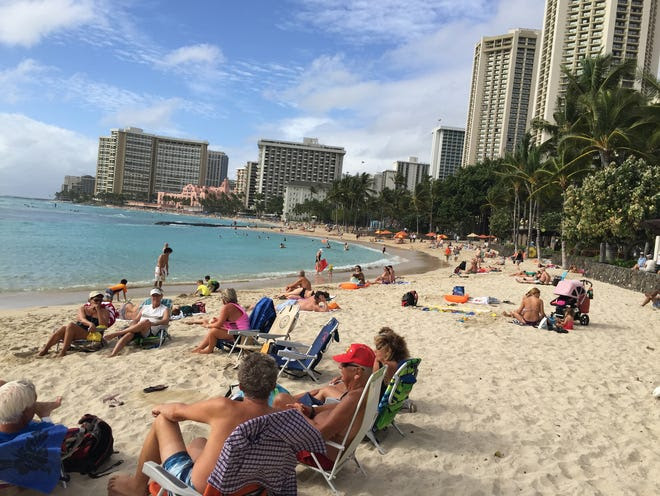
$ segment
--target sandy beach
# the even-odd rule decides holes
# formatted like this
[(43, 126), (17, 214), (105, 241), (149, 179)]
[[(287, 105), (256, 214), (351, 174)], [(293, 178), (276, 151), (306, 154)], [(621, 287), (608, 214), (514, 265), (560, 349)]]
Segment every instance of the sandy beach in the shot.
[[(373, 344), (373, 336), (385, 325), (406, 337), (411, 354), (422, 359), (419, 380), (411, 396), (419, 411), (401, 414), (397, 420), (406, 437), (391, 429), (382, 438), (387, 454), (381, 455), (369, 444), (363, 443), (356, 452), (369, 476), (365, 477), (351, 464), (337, 478), (336, 487), (345, 494), (367, 495), (398, 494), (486, 495), (623, 494), (647, 495), (660, 494), (660, 402), (651, 393), (660, 383), (660, 312), (641, 306), (642, 294), (595, 281), (589, 324), (564, 334), (515, 325), (501, 313), (516, 308), (523, 294), (533, 286), (515, 282), (511, 263), (502, 272), (450, 278), (455, 262), (420, 274), (420, 265), (395, 269), (407, 284), (375, 285), (355, 291), (339, 290), (336, 284), (348, 278), (336, 273), (332, 283), (326, 281), (316, 287), (329, 290), (341, 308), (331, 314), (303, 312), (291, 338), (309, 343), (331, 315), (339, 320), (341, 343), (333, 343), (318, 369), (326, 381), (337, 373), (330, 356), (344, 351), (352, 341)], [(63, 395), (63, 405), (52, 413), (54, 421), (72, 426), (83, 413), (97, 414), (112, 426), (122, 471), (133, 472), (141, 445), (151, 422), (151, 405), (169, 401), (189, 402), (227, 393), (228, 385), (236, 383), (235, 358), (219, 351), (208, 357), (189, 352), (204, 334), (204, 329), (174, 321), (170, 327), (172, 341), (158, 350), (127, 349), (118, 358), (108, 359), (109, 349), (92, 354), (72, 353), (60, 360), (52, 353), (38, 360), (34, 354), (53, 329), (74, 319), (78, 305), (62, 305), (0, 310), (4, 325), (0, 334), (0, 377), (6, 380), (29, 378), (35, 382), (41, 400)], [(57, 487), (53, 495), (104, 495), (108, 477), (92, 479), (74, 473), (68, 489)], [(471, 296), (492, 296), (515, 304), (449, 306), (442, 298), (456, 285), (462, 285)], [(332, 494), (320, 476), (298, 467), (300, 495), (327, 495)], [(253, 305), (263, 295), (273, 297), (281, 288), (245, 288), (238, 289), (240, 303)], [(420, 296), (418, 309), (401, 307), (401, 295), (414, 288)], [(315, 385), (308, 379), (280, 381), (290, 391), (308, 390)], [(205, 434), (207, 427), (189, 422), (182, 424), (186, 439)], [(549, 314), (554, 286), (538, 286)], [(206, 299), (207, 313), (216, 314), (222, 303), (215, 295)], [(403, 246), (441, 257), (441, 252), (420, 243)], [(114, 393), (125, 404), (112, 408), (100, 399)], [(146, 394), (141, 390), (156, 383), (170, 386), (165, 391)], [(195, 299), (174, 297), (176, 303), (188, 304)], [(534, 264), (526, 260), (521, 268), (531, 270)]]

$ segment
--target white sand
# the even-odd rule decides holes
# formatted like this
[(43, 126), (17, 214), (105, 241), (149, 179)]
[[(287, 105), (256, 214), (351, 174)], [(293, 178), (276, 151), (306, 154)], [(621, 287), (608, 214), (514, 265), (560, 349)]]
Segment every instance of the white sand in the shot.
[[(420, 294), (420, 306), (446, 306), (441, 296), (460, 284), (473, 296), (492, 296), (517, 303), (530, 286), (519, 284), (508, 275), (514, 268), (507, 264), (504, 273), (471, 276), (465, 279), (449, 278), (449, 267), (421, 275), (404, 275), (409, 285), (374, 286), (353, 292), (330, 287), (342, 309), (331, 314), (340, 321), (341, 344), (333, 343), (319, 369), (327, 381), (337, 372), (330, 355), (344, 351), (351, 342), (371, 343), (380, 326), (389, 326), (406, 337), (412, 355), (422, 358), (419, 380), (412, 394), (419, 412), (402, 414), (397, 418), (405, 437), (390, 429), (383, 438), (384, 457), (365, 442), (357, 453), (369, 475), (365, 478), (351, 465), (341, 472), (335, 485), (345, 494), (640, 494), (660, 494), (660, 402), (651, 395), (660, 382), (659, 312), (640, 306), (641, 294), (595, 281), (590, 324), (564, 335), (513, 325), (500, 312), (516, 308), (506, 304), (491, 307), (464, 305), (459, 308), (486, 311), (461, 322), (461, 315), (400, 307), (401, 294), (413, 288)], [(53, 413), (54, 420), (72, 426), (83, 413), (97, 414), (112, 425), (123, 470), (134, 471), (141, 444), (151, 422), (150, 406), (164, 401), (193, 401), (224, 393), (235, 380), (234, 359), (219, 351), (208, 357), (188, 352), (203, 336), (203, 329), (175, 322), (170, 326), (174, 340), (159, 350), (126, 350), (119, 358), (109, 359), (109, 349), (93, 354), (72, 353), (60, 360), (52, 354), (40, 360), (29, 353), (44, 343), (53, 328), (75, 318), (76, 305), (0, 312), (4, 324), (0, 336), (0, 377), (6, 380), (28, 377), (36, 383), (41, 400), (63, 395), (65, 404)], [(58, 487), (53, 495), (104, 495), (108, 477), (95, 480), (74, 474), (68, 490)], [(311, 342), (329, 314), (303, 312), (292, 338)], [(299, 493), (306, 496), (331, 494), (321, 477), (299, 467)], [(239, 301), (252, 305), (263, 295), (273, 296), (277, 290), (240, 290)], [(182, 425), (186, 439), (205, 434), (206, 427), (188, 422)], [(282, 384), (294, 392), (311, 388), (312, 381), (283, 379)], [(103, 404), (100, 398), (114, 392), (126, 404), (113, 408)], [(165, 392), (143, 394), (143, 387), (162, 383), (170, 386)], [(548, 310), (554, 287), (548, 285), (540, 289)], [(220, 308), (219, 300), (207, 297), (207, 309), (211, 314)], [(522, 265), (530, 271), (531, 261)]]

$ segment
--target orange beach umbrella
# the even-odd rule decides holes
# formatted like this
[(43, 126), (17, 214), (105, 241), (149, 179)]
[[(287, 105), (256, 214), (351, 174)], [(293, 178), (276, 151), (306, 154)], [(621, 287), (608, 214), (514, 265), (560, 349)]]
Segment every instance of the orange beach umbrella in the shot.
[(384, 230), (380, 231), (380, 234), (385, 235), (393, 234), (392, 233), (392, 232), (388, 230)]
[(430, 232), (425, 235), (427, 237), (435, 237), (436, 235), (436, 233)]
[(399, 231), (393, 236), (396, 238), (402, 239), (408, 237), (408, 234), (404, 231)]
[(448, 239), (448, 236), (443, 234), (439, 234), (438, 237), (442, 239)]

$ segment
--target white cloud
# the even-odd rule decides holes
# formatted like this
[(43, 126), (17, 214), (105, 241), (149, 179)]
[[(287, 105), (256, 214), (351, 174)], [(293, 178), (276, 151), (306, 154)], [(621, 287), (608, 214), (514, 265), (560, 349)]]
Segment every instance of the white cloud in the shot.
[(69, 130), (34, 120), (21, 114), (0, 113), (0, 128), (4, 130), (0, 135), (0, 195), (28, 196), (46, 198), (52, 197), (55, 192), (59, 191), (65, 175), (95, 175), (98, 141)]
[(0, 88), (3, 88), (0, 92), (0, 101), (7, 103), (14, 104), (25, 98), (26, 86), (34, 82), (37, 76), (49, 70), (32, 59), (25, 59), (15, 67), (0, 72)]
[(94, 19), (94, 7), (91, 1), (59, 0), (7, 0), (0, 3), (0, 43), (29, 47), (39, 43), (41, 39), (55, 32), (70, 29), (89, 22)]
[[(426, 24), (412, 30), (421, 36), (394, 36), (402, 41), (377, 59), (357, 60), (338, 54), (326, 54), (315, 59), (300, 75), (298, 83), (279, 93), (269, 93), (273, 98), (285, 102), (299, 111), (297, 117), (280, 120), (266, 131), (273, 136), (286, 136), (299, 141), (303, 136), (318, 137), (322, 143), (344, 147), (347, 151), (343, 171), (354, 173), (360, 171), (376, 172), (389, 168), (394, 161), (414, 156), (427, 163), (430, 158), (431, 132), (441, 118), (445, 126), (465, 127), (474, 47), (481, 37), (501, 34), (518, 27), (539, 28), (542, 22), (544, 0), (509, 0), (496, 3), (476, 0), (471, 2), (437, 2), (429, 7), (433, 12), (427, 11), (421, 3), (411, 3), (408, 21), (421, 20), (424, 15), (434, 16), (435, 31), (429, 31)], [(369, 28), (367, 19), (354, 13), (365, 2), (322, 1), (313, 0), (305, 4), (318, 7), (318, 13), (330, 24), (325, 27), (330, 32), (341, 29), (341, 15), (336, 10), (340, 7), (347, 9), (346, 16), (355, 15), (354, 23), (365, 23), (365, 28), (377, 32), (374, 36), (387, 33), (390, 28), (382, 18), (379, 26)], [(409, 4), (385, 2), (379, 8), (384, 10), (383, 18), (395, 15), (399, 4), (404, 11)], [(446, 19), (438, 20), (437, 15), (455, 7)]]
[(435, 30), (437, 26), (456, 18), (482, 19), (493, 11), (493, 2), (489, 0), (410, 0), (403, 2), (396, 0), (381, 0), (377, 2), (346, 0), (299, 0), (300, 7), (293, 16), (293, 22), (297, 27), (311, 28), (339, 36), (346, 41), (355, 43), (388, 42), (415, 39)]
[(224, 58), (220, 49), (216, 46), (208, 44), (199, 44), (181, 47), (165, 55), (162, 60), (163, 65), (172, 67), (173, 66), (191, 64), (200, 64), (214, 66), (222, 62)]
[(181, 106), (181, 101), (174, 98), (154, 103), (148, 106), (129, 106), (118, 109), (115, 113), (109, 115), (103, 119), (103, 123), (111, 127), (137, 127), (154, 130), (156, 132), (174, 135), (179, 133), (172, 123), (172, 116)]

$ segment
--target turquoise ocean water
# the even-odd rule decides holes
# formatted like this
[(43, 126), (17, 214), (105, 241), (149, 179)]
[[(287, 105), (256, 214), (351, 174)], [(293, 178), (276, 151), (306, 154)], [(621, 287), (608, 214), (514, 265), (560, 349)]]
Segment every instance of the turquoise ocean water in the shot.
[[(65, 289), (104, 288), (126, 277), (131, 285), (148, 285), (152, 282), (155, 263), (164, 243), (168, 242), (174, 251), (170, 257), (170, 276), (167, 283), (191, 283), (208, 273), (222, 282), (260, 278), (265, 279), (294, 274), (301, 269), (313, 271), (315, 255), (322, 235), (312, 239), (268, 229), (258, 232), (238, 229), (189, 226), (155, 225), (159, 221), (200, 222), (229, 225), (232, 221), (215, 217), (203, 217), (80, 205), (43, 200), (7, 197), (0, 197), (0, 292), (35, 291)], [(379, 251), (353, 244), (344, 252), (343, 243), (331, 242), (331, 249), (324, 248), (325, 258), (339, 270), (358, 263), (365, 267), (383, 264), (388, 258)], [(282, 241), (287, 248), (279, 248)]]

